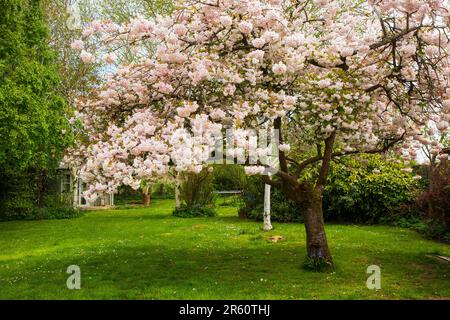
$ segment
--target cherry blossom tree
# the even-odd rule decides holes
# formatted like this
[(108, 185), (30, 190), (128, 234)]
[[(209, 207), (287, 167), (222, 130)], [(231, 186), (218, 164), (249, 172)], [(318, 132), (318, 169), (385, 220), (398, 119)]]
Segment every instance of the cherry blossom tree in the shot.
[[(307, 256), (315, 261), (323, 261), (332, 266), (333, 261), (327, 242), (322, 211), (322, 197), (331, 163), (334, 159), (354, 154), (395, 152), (406, 159), (412, 160), (426, 140), (424, 130), (432, 121), (442, 133), (447, 132), (450, 115), (449, 58), (448, 4), (441, 0), (373, 0), (369, 1), (331, 0), (190, 0), (180, 2), (170, 16), (149, 20), (137, 18), (127, 24), (118, 25), (108, 21), (96, 21), (83, 32), (83, 39), (77, 40), (81, 58), (89, 64), (100, 58), (112, 65), (106, 84), (92, 97), (79, 99), (77, 117), (86, 131), (86, 139), (70, 152), (66, 160), (77, 163), (81, 168), (83, 180), (91, 186), (85, 196), (91, 200), (100, 192), (115, 191), (118, 185), (125, 184), (137, 188), (142, 180), (166, 174), (171, 166), (177, 171), (200, 172), (207, 162), (218, 135), (227, 128), (233, 128), (238, 139), (228, 155), (237, 156), (255, 151), (260, 156), (268, 155), (268, 148), (257, 147), (248, 135), (248, 129), (272, 127), (279, 132), (279, 149), (277, 171), (271, 176), (263, 176), (265, 183), (280, 189), (300, 207), (307, 208), (304, 217), (307, 239)], [(124, 47), (136, 53), (135, 60), (129, 64), (114, 65), (114, 52)], [(252, 163), (246, 162), (247, 174), (261, 174), (266, 169), (263, 162)], [(94, 34), (103, 40), (102, 56), (97, 55), (89, 40)], [(304, 144), (315, 147), (317, 154), (291, 157), (290, 153), (300, 154)], [(303, 179), (302, 173), (311, 166), (318, 166), (317, 175), (312, 179)], [(151, 56), (145, 46), (155, 48)]]

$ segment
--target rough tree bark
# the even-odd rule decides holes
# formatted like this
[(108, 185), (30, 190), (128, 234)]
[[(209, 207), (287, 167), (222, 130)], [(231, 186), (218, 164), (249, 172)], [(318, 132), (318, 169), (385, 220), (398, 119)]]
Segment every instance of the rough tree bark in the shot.
[(316, 190), (312, 192), (311, 198), (309, 199), (307, 208), (304, 213), (304, 221), (307, 237), (307, 257), (314, 260), (324, 259), (331, 267), (333, 264), (333, 260), (329, 249), (326, 235), (324, 225), (322, 205), (322, 192)]
[(319, 259), (323, 259), (331, 266), (333, 266), (333, 260), (329, 249), (325, 231), (322, 204), (323, 193), (327, 180), (332, 158), (332, 154), (336, 134), (334, 133), (325, 140), (325, 148), (322, 163), (316, 183), (307, 201), (307, 207), (304, 215), (305, 227), (307, 235), (307, 253), (308, 257), (315, 260)]
[(268, 231), (272, 230), (271, 219), (270, 197), (271, 195), (271, 187), (269, 184), (265, 184), (264, 203), (264, 208), (263, 219), (264, 221), (263, 226), (263, 230)]
[[(318, 177), (313, 186), (299, 181), (299, 175), (290, 175), (288, 169), (287, 163), (288, 159), (283, 152), (279, 152), (280, 169), (276, 175), (281, 179), (277, 182), (265, 177), (265, 182), (275, 187), (281, 188), (286, 196), (297, 204), (300, 210), (304, 212), (304, 223), (307, 236), (307, 257), (315, 261), (322, 260), (327, 263), (330, 267), (333, 267), (333, 260), (329, 248), (325, 231), (322, 204), (323, 193), (326, 183), (333, 155), (333, 150), (336, 134), (332, 133), (329, 137), (325, 139), (325, 148), (322, 155), (321, 147), (318, 147), (318, 154), (317, 159), (321, 159), (321, 164)], [(300, 173), (308, 165), (317, 161), (316, 158), (311, 158), (300, 164), (296, 163)], [(274, 128), (279, 130), (280, 143), (283, 143), (281, 128), (281, 119), (277, 118), (274, 122)]]
[(308, 187), (292, 181), (283, 181), (283, 185), (282, 188), (288, 197), (297, 204), (299, 211), (303, 212), (305, 231), (306, 229), (306, 245), (307, 257), (315, 261), (322, 260), (327, 263), (330, 267), (333, 267), (333, 259), (329, 248), (325, 230), (322, 206), (323, 188), (319, 187), (308, 188)]
[(143, 205), (145, 206), (149, 206), (151, 202), (151, 198), (149, 190), (150, 190), (150, 186), (151, 185), (147, 184), (142, 188), (142, 197)]

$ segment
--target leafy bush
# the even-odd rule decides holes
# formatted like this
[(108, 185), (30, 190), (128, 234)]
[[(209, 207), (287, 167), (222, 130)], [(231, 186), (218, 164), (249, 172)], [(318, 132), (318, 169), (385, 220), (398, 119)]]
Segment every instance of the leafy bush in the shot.
[(230, 165), (218, 165), (214, 166), (213, 177), (213, 181), (214, 189), (220, 191), (241, 190), (246, 182), (247, 177), (244, 170), (243, 165), (232, 164)]
[[(406, 203), (413, 203), (415, 194), (416, 184), (411, 174), (403, 172), (404, 165), (386, 161), (379, 155), (369, 155), (346, 159), (332, 165), (327, 186), (324, 195), (324, 215), (326, 220), (359, 223), (388, 223), (397, 219), (402, 205)], [(264, 184), (259, 177), (249, 177), (244, 187), (242, 197), (244, 205), (240, 208), (240, 216), (262, 221), (263, 215)], [(273, 221), (286, 222), (303, 222), (303, 209), (290, 200), (278, 189), (272, 187), (271, 202), (271, 217)]]
[(428, 182), (423, 191), (419, 196), (416, 203), (412, 208), (413, 210), (420, 211), (420, 215), (424, 222), (424, 228), (417, 229), (427, 237), (449, 242), (450, 240), (450, 168), (448, 162), (426, 168), (424, 175), (428, 181)]
[(411, 174), (403, 171), (404, 166), (399, 163), (385, 161), (383, 157), (378, 155), (365, 155), (346, 159), (338, 163), (334, 163), (331, 169), (328, 182), (324, 196), (324, 214), (326, 219), (333, 220), (360, 223), (385, 223), (396, 219), (402, 204), (414, 202), (416, 186)]
[(152, 184), (152, 196), (153, 198), (166, 199), (174, 199), (175, 195), (175, 182), (173, 181), (168, 181), (163, 180), (159, 181), (155, 182), (157, 183)]
[(65, 193), (63, 194), (52, 194), (46, 195), (43, 199), (43, 203), (41, 207), (36, 208), (33, 210), (32, 219), (69, 219), (79, 217), (83, 213), (79, 209), (72, 206), (72, 193)]
[(179, 209), (175, 209), (173, 213), (174, 216), (184, 218), (205, 217), (211, 217), (216, 216), (216, 211), (211, 207), (203, 207), (199, 205), (194, 205), (189, 207), (185, 206), (180, 207)]
[(392, 224), (399, 227), (408, 228), (415, 230), (420, 233), (427, 238), (433, 239), (446, 242), (450, 242), (450, 230), (442, 221), (424, 218), (422, 212), (416, 212), (416, 214), (405, 217), (403, 216), (392, 222)]
[(450, 242), (450, 232), (449, 227), (445, 225), (442, 221), (438, 220), (426, 220), (425, 223), (425, 227), (417, 230), (422, 233), (427, 237), (433, 239), (435, 239), (446, 242)]
[(180, 197), (183, 202), (182, 206), (179, 208), (174, 210), (173, 215), (179, 217), (207, 217), (216, 215), (214, 208), (215, 199), (212, 170), (206, 168), (197, 174), (195, 173), (187, 172), (180, 175), (181, 182), (180, 189)]
[(115, 205), (127, 205), (142, 204), (143, 202), (141, 191), (132, 189), (131, 187), (126, 185), (123, 185), (118, 188), (118, 192), (116, 193), (114, 197), (114, 201)]
[(29, 182), (33, 180), (33, 176), (24, 172), (20, 172), (12, 170), (2, 170), (0, 173), (0, 220), (16, 220), (24, 219), (32, 213), (33, 209), (36, 205), (35, 192), (36, 194), (35, 185)]
[(0, 220), (33, 220), (56, 219), (69, 219), (78, 217), (82, 214), (80, 210), (72, 207), (70, 202), (71, 194), (61, 195), (48, 195), (44, 196), (42, 205), (37, 207), (29, 193), (24, 193), (14, 197), (7, 201), (4, 201), (1, 212)]
[(35, 208), (31, 214), (26, 217), (26, 220), (45, 220), (45, 219), (49, 220), (58, 219), (70, 219), (79, 217), (82, 215), (82, 211), (78, 209), (70, 207), (58, 207), (60, 208), (52, 207), (43, 207), (39, 208)]
[[(253, 176), (251, 177), (247, 177), (245, 184), (243, 186), (242, 201), (242, 205), (239, 211), (239, 216), (259, 221), (263, 221), (264, 203), (264, 184), (260, 177)], [(282, 191), (275, 188), (271, 188), (271, 220), (279, 222), (303, 222), (303, 216), (301, 210), (294, 202), (286, 198)]]
[(180, 195), (182, 200), (187, 207), (202, 206), (210, 206), (214, 203), (215, 197), (212, 171), (207, 169), (203, 169), (199, 174), (189, 172), (181, 174), (182, 181), (180, 191)]

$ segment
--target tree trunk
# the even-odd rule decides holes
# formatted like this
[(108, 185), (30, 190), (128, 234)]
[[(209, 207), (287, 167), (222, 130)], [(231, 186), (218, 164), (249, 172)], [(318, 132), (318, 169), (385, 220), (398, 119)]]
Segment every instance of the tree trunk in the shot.
[(180, 175), (178, 172), (176, 177), (175, 194), (175, 203), (176, 209), (179, 209), (181, 207), (180, 194)]
[(142, 188), (143, 205), (145, 206), (149, 206), (151, 202), (151, 199), (149, 191), (150, 190), (150, 186), (147, 184), (146, 186)]
[(271, 195), (271, 186), (267, 184), (265, 184), (264, 203), (264, 209), (263, 220), (264, 218), (263, 230), (268, 231), (272, 230), (271, 219), (270, 197)]
[[(286, 196), (297, 204), (304, 213), (304, 223), (307, 237), (306, 242), (307, 250), (308, 264), (312, 263), (314, 269), (322, 269), (326, 264), (329, 268), (333, 268), (333, 260), (329, 249), (325, 231), (322, 204), (322, 198), (328, 176), (333, 155), (333, 148), (336, 136), (336, 132), (332, 132), (324, 141), (325, 147), (322, 154), (322, 144), (317, 144), (318, 160), (322, 161), (317, 179), (314, 186), (312, 184), (299, 182), (299, 176), (309, 163), (308, 160), (297, 165), (299, 170), (296, 175), (289, 175), (287, 160), (283, 152), (279, 152), (280, 169), (276, 174), (281, 180), (281, 182), (273, 182), (268, 179), (264, 180), (269, 184), (281, 188)], [(281, 130), (281, 120), (277, 119), (274, 123), (275, 129)], [(280, 130), (280, 143), (282, 143), (282, 136)]]
[(307, 237), (307, 257), (315, 261), (324, 260), (331, 268), (333, 265), (333, 260), (329, 248), (325, 232), (323, 215), (322, 204), (322, 192), (315, 189), (304, 214), (304, 221)]

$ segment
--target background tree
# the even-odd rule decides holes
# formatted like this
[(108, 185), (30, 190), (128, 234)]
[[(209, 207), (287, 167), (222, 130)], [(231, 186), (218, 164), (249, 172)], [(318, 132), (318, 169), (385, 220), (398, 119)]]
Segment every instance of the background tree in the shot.
[[(173, 6), (171, 1), (153, 0), (104, 0), (100, 1), (84, 0), (41, 0), (46, 19), (50, 27), (49, 45), (57, 53), (58, 61), (58, 70), (61, 78), (60, 89), (62, 93), (70, 103), (74, 104), (76, 97), (87, 94), (94, 88), (99, 85), (102, 79), (104, 64), (101, 60), (94, 64), (84, 64), (80, 58), (74, 40), (81, 39), (83, 32), (83, 28), (95, 20), (112, 21), (116, 23), (126, 23), (136, 17), (152, 18), (160, 14), (167, 14), (171, 11)], [(134, 53), (125, 47), (120, 52), (116, 52), (117, 62), (132, 61)], [(96, 39), (96, 43), (100, 43), (100, 39)]]
[(9, 218), (26, 215), (34, 205), (41, 206), (47, 186), (48, 173), (54, 170), (62, 156), (63, 151), (71, 141), (71, 136), (66, 115), (68, 110), (63, 97), (58, 93), (59, 81), (55, 64), (55, 56), (48, 46), (48, 29), (43, 16), (39, 1), (27, 0), (1, 0), (0, 5), (1, 16), (0, 21), (0, 172), (2, 184), (0, 195), (3, 216), (10, 214)]

